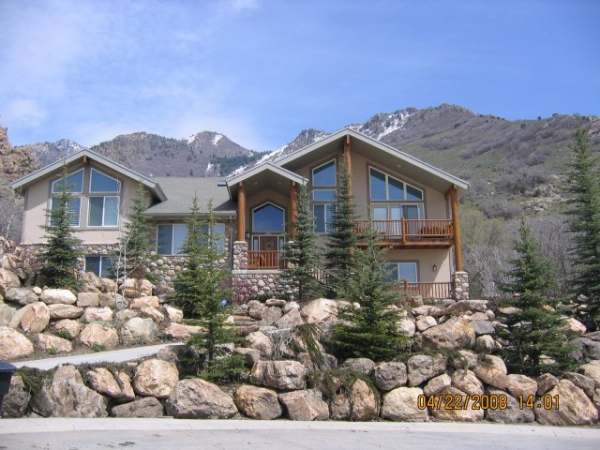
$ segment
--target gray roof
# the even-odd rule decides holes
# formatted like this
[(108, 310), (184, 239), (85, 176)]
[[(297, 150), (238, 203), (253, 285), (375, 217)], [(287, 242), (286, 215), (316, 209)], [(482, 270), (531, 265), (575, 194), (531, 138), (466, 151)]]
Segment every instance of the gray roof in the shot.
[(167, 200), (157, 204), (147, 209), (146, 214), (153, 216), (179, 216), (188, 214), (195, 194), (197, 196), (201, 212), (208, 212), (208, 206), (210, 199), (212, 201), (215, 214), (224, 215), (231, 215), (236, 213), (236, 205), (230, 199), (227, 188), (222, 177), (157, 177), (153, 179), (160, 185), (166, 196)]

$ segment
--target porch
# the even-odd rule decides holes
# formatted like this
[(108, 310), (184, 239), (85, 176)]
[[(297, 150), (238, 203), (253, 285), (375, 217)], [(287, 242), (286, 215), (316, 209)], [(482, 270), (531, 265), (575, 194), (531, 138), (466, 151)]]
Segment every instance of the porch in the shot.
[(403, 219), (398, 220), (360, 220), (355, 222), (355, 229), (356, 233), (363, 236), (370, 232), (374, 232), (379, 240), (383, 243), (395, 245), (403, 245), (419, 247), (451, 247), (454, 237), (454, 227), (452, 219)]

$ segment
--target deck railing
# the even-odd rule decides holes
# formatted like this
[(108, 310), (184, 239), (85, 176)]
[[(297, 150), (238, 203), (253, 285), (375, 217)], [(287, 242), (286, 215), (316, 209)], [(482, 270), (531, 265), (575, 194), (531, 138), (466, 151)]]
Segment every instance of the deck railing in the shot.
[(284, 268), (285, 264), (284, 252), (276, 250), (248, 250), (248, 269), (280, 269)]
[(415, 296), (419, 295), (425, 298), (441, 299), (448, 298), (452, 298), (453, 290), (453, 282), (419, 282), (417, 283), (401, 282), (393, 284), (393, 289), (408, 296)]
[(416, 240), (450, 240), (453, 236), (453, 225), (451, 219), (402, 219), (398, 220), (363, 220), (355, 222), (355, 229), (357, 233), (365, 233), (369, 231), (375, 231), (379, 238), (387, 240), (418, 241)]

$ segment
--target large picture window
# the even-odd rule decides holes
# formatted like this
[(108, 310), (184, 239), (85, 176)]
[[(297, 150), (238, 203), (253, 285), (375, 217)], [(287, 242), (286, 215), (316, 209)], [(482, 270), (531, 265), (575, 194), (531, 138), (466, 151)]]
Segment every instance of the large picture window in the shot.
[(271, 203), (266, 203), (252, 210), (252, 232), (255, 234), (261, 233), (262, 234), (279, 234), (285, 232), (285, 213), (284, 209)]
[(332, 221), (335, 204), (337, 184), (337, 169), (335, 159), (317, 167), (312, 170), (312, 190), (313, 212), (316, 233), (329, 233)]
[[(188, 225), (179, 223), (177, 224), (159, 224), (157, 227), (157, 253), (161, 255), (178, 255), (183, 254), (185, 244), (188, 234)], [(222, 254), (225, 250), (225, 224), (221, 223), (214, 223), (212, 230), (212, 236), (216, 250)], [(208, 225), (204, 224), (203, 234), (206, 235)]]
[(370, 168), (370, 199), (373, 201), (409, 201), (422, 202), (424, 198), (423, 191), (402, 181), (373, 168)]
[[(83, 190), (83, 183), (84, 169), (80, 169), (56, 180), (51, 183), (51, 193), (52, 193), (50, 209), (53, 213), (58, 207), (59, 203), (58, 199), (61, 193), (64, 191), (69, 193), (71, 197), (68, 206), (71, 226), (76, 227), (80, 227), (81, 205), (81, 194)], [(50, 214), (50, 225), (53, 226), (55, 225), (52, 220), (52, 214)]]
[(416, 283), (419, 281), (418, 270), (418, 266), (417, 262), (405, 262), (388, 262), (384, 264), (385, 272), (385, 281), (392, 283), (401, 282)]

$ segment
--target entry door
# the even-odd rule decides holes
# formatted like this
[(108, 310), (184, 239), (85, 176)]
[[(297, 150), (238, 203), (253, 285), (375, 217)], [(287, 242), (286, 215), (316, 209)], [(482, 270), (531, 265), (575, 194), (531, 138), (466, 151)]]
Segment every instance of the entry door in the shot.
[(261, 236), (259, 239), (259, 250), (270, 251), (278, 250), (278, 238), (275, 236)]

